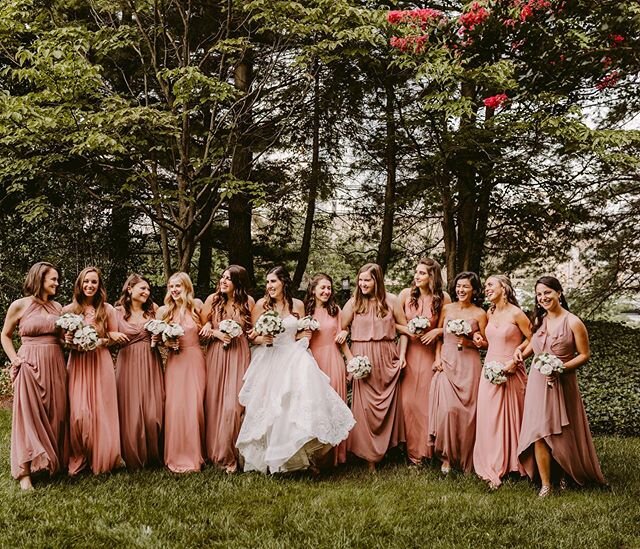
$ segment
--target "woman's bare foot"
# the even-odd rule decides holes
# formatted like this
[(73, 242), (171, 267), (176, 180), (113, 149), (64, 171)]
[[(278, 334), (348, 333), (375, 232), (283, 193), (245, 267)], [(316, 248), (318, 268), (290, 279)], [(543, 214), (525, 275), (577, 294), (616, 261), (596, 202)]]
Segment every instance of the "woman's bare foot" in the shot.
[(33, 490), (34, 489), (29, 475), (25, 475), (19, 479), (20, 488), (25, 491)]

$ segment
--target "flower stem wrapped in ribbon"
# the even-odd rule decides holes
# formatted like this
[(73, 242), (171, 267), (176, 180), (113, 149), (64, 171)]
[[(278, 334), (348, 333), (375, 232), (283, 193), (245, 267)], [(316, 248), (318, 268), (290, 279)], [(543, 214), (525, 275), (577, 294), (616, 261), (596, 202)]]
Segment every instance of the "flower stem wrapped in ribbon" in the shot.
[[(267, 311), (260, 316), (256, 322), (254, 329), (258, 335), (267, 335), (275, 337), (277, 335), (285, 331), (285, 328), (282, 320), (279, 314), (274, 311)], [(266, 347), (272, 347), (272, 344), (267, 344)]]
[[(456, 319), (447, 321), (446, 331), (455, 335), (459, 337), (468, 337), (472, 332), (472, 328), (470, 324), (467, 320), (461, 319)], [(458, 343), (457, 347), (458, 351), (462, 351), (462, 345)]]
[[(243, 332), (242, 327), (239, 323), (231, 319), (225, 319), (220, 322), (218, 327), (221, 332), (233, 338), (240, 336)], [(227, 349), (230, 345), (227, 343), (223, 343), (223, 349)]]

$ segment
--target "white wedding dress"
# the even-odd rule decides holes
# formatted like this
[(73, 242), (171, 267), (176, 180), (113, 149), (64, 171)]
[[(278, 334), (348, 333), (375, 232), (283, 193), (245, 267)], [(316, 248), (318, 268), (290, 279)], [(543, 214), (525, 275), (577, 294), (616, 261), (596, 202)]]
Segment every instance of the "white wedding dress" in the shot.
[(330, 385), (329, 379), (320, 369), (308, 349), (308, 341), (306, 337), (296, 342), (297, 319), (290, 315), (282, 319), (286, 331), (275, 337), (273, 347), (259, 346), (253, 349), (251, 363), (244, 377), (244, 384), (239, 394), (239, 401), (245, 408), (245, 415), (236, 445), (244, 460), (244, 470), (275, 473), (303, 469), (308, 467), (313, 454), (323, 453), (347, 438), (349, 432), (356, 423), (348, 407)]

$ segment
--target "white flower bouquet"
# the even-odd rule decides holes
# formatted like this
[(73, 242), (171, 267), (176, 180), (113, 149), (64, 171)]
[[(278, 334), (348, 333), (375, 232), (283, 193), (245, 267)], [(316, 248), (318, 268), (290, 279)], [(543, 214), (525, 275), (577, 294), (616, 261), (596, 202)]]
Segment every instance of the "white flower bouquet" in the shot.
[[(554, 374), (561, 374), (565, 368), (561, 360), (556, 356), (546, 351), (535, 356), (532, 362), (532, 367), (538, 370), (543, 376), (550, 376)], [(554, 380), (549, 378), (547, 381), (547, 385), (552, 388), (554, 384)]]
[[(165, 343), (172, 340), (176, 340), (184, 335), (184, 330), (182, 326), (176, 323), (167, 323), (165, 328), (162, 333), (162, 339)], [(174, 350), (174, 352), (179, 353), (179, 348)]]
[[(283, 322), (279, 314), (274, 311), (267, 311), (260, 316), (256, 322), (254, 329), (258, 335), (266, 335), (275, 336), (285, 331)], [(267, 344), (266, 347), (272, 347), (272, 344)]]
[[(459, 337), (468, 337), (472, 332), (472, 328), (470, 324), (467, 320), (461, 319), (456, 319), (447, 321), (446, 331), (455, 335)], [(462, 351), (462, 345), (457, 344), (458, 351)]]
[[(167, 327), (167, 323), (161, 320), (157, 319), (153, 319), (146, 322), (143, 328), (155, 336), (162, 335)], [(152, 339), (151, 343), (151, 347), (156, 347), (156, 342)]]
[(497, 361), (490, 361), (484, 363), (483, 370), (483, 374), (485, 378), (491, 383), (495, 385), (499, 385), (504, 383), (507, 381), (507, 377), (504, 373), (505, 365)]
[(98, 347), (99, 337), (97, 332), (93, 325), (85, 325), (74, 332), (72, 344), (76, 346), (78, 350), (85, 352), (94, 350)]
[(408, 331), (412, 334), (418, 335), (421, 334), (430, 328), (430, 322), (428, 318), (420, 316), (417, 316), (409, 320), (407, 325)]
[(297, 327), (297, 331), (303, 331), (307, 330), (314, 331), (319, 330), (320, 326), (319, 322), (311, 316), (306, 316), (298, 320)]
[(81, 315), (70, 313), (65, 313), (58, 318), (55, 323), (56, 326), (67, 332), (75, 332), (84, 326), (84, 319), (83, 315)]
[[(239, 323), (231, 319), (225, 319), (220, 322), (218, 327), (221, 332), (233, 338), (240, 336), (243, 332), (242, 327)], [(227, 349), (230, 344), (224, 343), (223, 345), (223, 349)]]
[(348, 373), (351, 374), (354, 379), (359, 379), (363, 378), (367, 376), (371, 373), (372, 367), (368, 357), (360, 355), (356, 355), (348, 362), (346, 368)]

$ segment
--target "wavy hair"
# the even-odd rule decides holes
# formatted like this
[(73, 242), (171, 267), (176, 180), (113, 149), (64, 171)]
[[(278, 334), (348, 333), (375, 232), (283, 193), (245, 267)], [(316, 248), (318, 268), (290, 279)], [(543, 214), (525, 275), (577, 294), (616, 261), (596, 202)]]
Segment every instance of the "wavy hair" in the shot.
[[(223, 272), (228, 272), (233, 286), (232, 304), (233, 309), (241, 318), (246, 329), (251, 325), (251, 316), (248, 293), (250, 288), (250, 282), (248, 274), (244, 267), (237, 265), (229, 265)], [(224, 319), (225, 310), (229, 300), (229, 296), (220, 290), (220, 285), (218, 282), (218, 287), (216, 291), (213, 295), (209, 319), (213, 324), (213, 320), (220, 321)]]
[[(429, 278), (429, 292), (432, 297), (432, 314), (434, 318), (438, 317), (442, 308), (444, 300), (443, 282), (440, 264), (435, 260), (431, 258), (423, 258), (418, 261), (418, 265), (424, 265), (427, 270)], [(420, 295), (420, 289), (415, 285), (415, 277), (411, 284), (409, 305), (417, 310), (418, 306), (418, 302)]]
[[(23, 294), (26, 296), (32, 296), (42, 300), (44, 291), (44, 280), (50, 270), (55, 270), (59, 277), (60, 273), (57, 267), (50, 263), (46, 262), (38, 262), (31, 266), (25, 278), (23, 286)], [(53, 296), (49, 296), (48, 300), (53, 299)]]
[[(540, 284), (544, 285), (559, 293), (560, 295), (560, 304), (565, 310), (569, 311), (569, 307), (565, 297), (563, 289), (558, 279), (552, 276), (542, 276), (535, 282), (534, 289)], [(547, 312), (543, 307), (539, 305), (537, 298), (536, 297), (534, 308), (532, 315), (532, 333), (535, 333), (542, 325), (544, 318), (547, 314)]]
[(375, 263), (368, 263), (361, 267), (357, 274), (357, 281), (354, 299), (354, 313), (361, 314), (367, 312), (370, 300), (364, 297), (360, 289), (359, 282), (360, 275), (366, 272), (370, 274), (374, 281), (373, 299), (375, 302), (377, 318), (383, 318), (388, 314), (389, 310), (386, 299), (386, 291), (384, 283), (384, 275), (381, 267)]
[[(509, 277), (505, 275), (501, 274), (495, 274), (487, 277), (487, 281), (491, 278), (496, 279), (503, 290), (507, 302), (512, 304), (520, 308), (519, 302), (518, 302), (516, 294), (511, 281)], [(489, 310), (492, 314), (495, 311), (496, 305), (492, 303)]]
[[(167, 292), (164, 299), (164, 304), (167, 308), (162, 318), (165, 321), (176, 321), (174, 316), (180, 308), (184, 308), (191, 316), (197, 326), (200, 326), (200, 319), (196, 312), (195, 296), (192, 282), (188, 274), (184, 272), (176, 272), (170, 276), (167, 282)], [(183, 290), (180, 298), (181, 304), (177, 303), (172, 297), (168, 287), (172, 280), (177, 280), (181, 282)]]
[(333, 278), (324, 273), (318, 273), (313, 277), (309, 283), (304, 301), (305, 310), (305, 314), (309, 316), (313, 316), (316, 306), (316, 302), (315, 291), (317, 286), (321, 280), (327, 280), (331, 285), (331, 294), (326, 304), (325, 308), (331, 317), (336, 317), (338, 313), (339, 309), (335, 299)]
[[(71, 305), (71, 312), (78, 314), (82, 314), (85, 306), (90, 305), (94, 307), (95, 311), (95, 328), (101, 337), (106, 337), (106, 319), (107, 315), (105, 305), (107, 301), (107, 295), (102, 274), (99, 268), (92, 266), (88, 266), (80, 272), (74, 284), (73, 293), (73, 299)], [(91, 272), (95, 272), (98, 277), (98, 287), (94, 296), (90, 303), (84, 293), (82, 288), (85, 277)]]
[[(124, 319), (127, 320), (131, 317), (131, 295), (130, 290), (139, 283), (144, 282), (151, 288), (151, 284), (148, 279), (136, 273), (132, 273), (127, 279), (124, 284), (119, 298), (115, 305), (123, 308), (125, 312)], [(142, 304), (143, 316), (145, 318), (155, 318), (154, 303), (150, 294), (146, 302)]]
[(476, 273), (468, 271), (465, 271), (458, 274), (455, 278), (452, 285), (452, 301), (458, 301), (457, 295), (455, 291), (456, 286), (459, 280), (463, 280), (464, 279), (469, 280), (472, 287), (472, 296), (471, 303), (477, 306), (481, 307), (483, 303), (483, 294), (480, 279)]
[[(273, 274), (283, 283), (283, 293), (285, 301), (288, 305), (290, 314), (297, 316), (293, 310), (293, 304), (292, 281), (288, 272), (283, 266), (276, 266), (269, 271), (266, 276)], [(264, 307), (265, 311), (269, 310), (273, 310), (275, 304), (273, 299), (272, 299), (267, 291), (265, 291), (265, 298)]]

